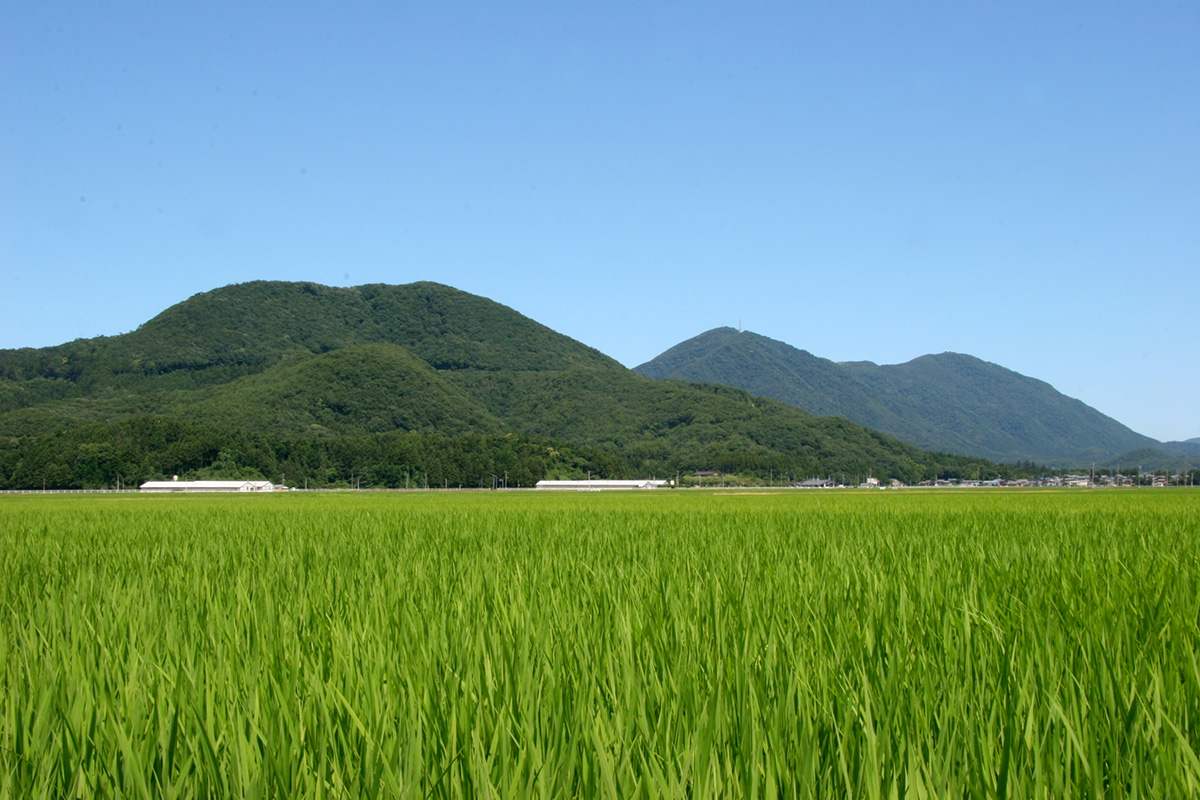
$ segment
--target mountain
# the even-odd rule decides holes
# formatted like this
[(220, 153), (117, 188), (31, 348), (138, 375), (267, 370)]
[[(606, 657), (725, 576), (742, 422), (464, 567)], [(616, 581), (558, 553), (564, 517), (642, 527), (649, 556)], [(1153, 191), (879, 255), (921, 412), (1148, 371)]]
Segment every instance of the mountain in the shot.
[[(401, 286), (379, 285), (339, 288), (303, 283), (259, 281), (234, 285), (195, 296), (164, 311), (134, 331), (120, 336), (78, 340), (54, 347), (0, 351), (0, 380), (30, 382), (24, 389), (36, 399), (52, 394), (75, 396), (102, 388), (171, 389), (207, 386), (261, 371), (291, 352), (323, 353), (359, 344), (388, 343), (402, 346), (437, 369), (555, 369), (575, 365), (619, 366), (614, 360), (492, 301), (434, 283), (422, 282)], [(52, 389), (45, 381), (58, 382)]]
[(1165, 443), (1165, 447), (1147, 448), (1139, 448), (1122, 454), (1102, 464), (1107, 469), (1120, 470), (1127, 475), (1134, 467), (1145, 473), (1156, 473), (1173, 474), (1194, 471), (1200, 460), (1200, 453), (1194, 450), (1176, 450), (1169, 445), (1181, 443)]
[(833, 362), (767, 337), (726, 327), (712, 330), (675, 346), (634, 371), (655, 379), (699, 380), (738, 387), (822, 415), (839, 415), (922, 448), (1009, 462), (1027, 460), (1056, 464), (1104, 461), (1135, 448), (1159, 446), (1158, 442), (1133, 431), (1083, 403), (1057, 392), (1051, 385), (968, 355), (949, 353), (922, 356), (904, 364), (880, 366), (870, 362)]
[[(0, 446), (0, 485), (29, 484), (48, 474), (61, 483), (80, 482), (74, 464), (85, 463), (87, 476), (108, 474), (95, 453), (112, 453), (109, 438), (147, 442), (137, 457), (141, 472), (213, 470), (212, 465), (286, 464), (293, 476), (321, 467), (324, 478), (344, 470), (378, 469), (380, 459), (415, 459), (415, 441), (426, 464), (448, 448), (459, 454), (443, 481), (476, 482), (508, 470), (504, 459), (522, 459), (525, 479), (537, 479), (539, 470), (582, 471), (588, 463), (645, 475), (704, 469), (804, 477), (827, 474), (895, 476), (910, 481), (955, 470), (978, 470), (970, 459), (934, 455), (843, 419), (823, 417), (731, 387), (651, 380), (499, 303), (433, 282), (336, 288), (309, 283), (260, 282), (218, 288), (176, 304), (129, 334), (80, 340), (52, 347), (0, 351)], [(163, 462), (153, 448), (188, 454), (188, 461)], [(392, 463), (389, 482), (406, 473)]]
[(1164, 442), (1159, 449), (1168, 454), (1187, 458), (1200, 459), (1200, 439), (1195, 438), (1182, 441), (1172, 441)]
[(815, 415), (852, 417), (847, 409), (864, 412), (877, 406), (870, 392), (840, 365), (778, 341), (752, 333), (723, 327), (706, 332), (673, 347), (649, 362), (635, 368), (635, 372), (654, 379), (676, 379), (734, 386), (802, 408)]

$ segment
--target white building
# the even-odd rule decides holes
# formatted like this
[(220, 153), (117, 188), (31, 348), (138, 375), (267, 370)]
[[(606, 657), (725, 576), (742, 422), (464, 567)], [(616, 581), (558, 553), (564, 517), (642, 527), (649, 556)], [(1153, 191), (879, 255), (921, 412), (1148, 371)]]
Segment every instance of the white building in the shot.
[(271, 492), (275, 490), (274, 484), (268, 481), (173, 481), (149, 481), (142, 484), (139, 489), (146, 492), (218, 492), (222, 493), (237, 492)]
[(537, 481), (536, 489), (580, 491), (653, 489), (669, 484), (669, 481), (660, 480), (639, 479), (635, 480), (547, 480)]

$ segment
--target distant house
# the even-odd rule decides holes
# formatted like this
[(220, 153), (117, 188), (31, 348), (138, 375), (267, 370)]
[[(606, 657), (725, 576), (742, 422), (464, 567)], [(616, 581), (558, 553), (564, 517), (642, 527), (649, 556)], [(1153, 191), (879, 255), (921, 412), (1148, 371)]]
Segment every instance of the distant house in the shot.
[(624, 490), (655, 489), (670, 482), (663, 480), (639, 479), (635, 480), (547, 480), (537, 481), (536, 489), (553, 490), (582, 491)]
[(272, 492), (276, 488), (273, 483), (266, 481), (173, 481), (149, 481), (142, 484), (139, 489), (145, 492), (167, 492), (188, 493), (211, 492), (223, 493), (244, 492)]
[(832, 488), (836, 486), (836, 482), (830, 479), (825, 479), (813, 478), (798, 484), (798, 488)]

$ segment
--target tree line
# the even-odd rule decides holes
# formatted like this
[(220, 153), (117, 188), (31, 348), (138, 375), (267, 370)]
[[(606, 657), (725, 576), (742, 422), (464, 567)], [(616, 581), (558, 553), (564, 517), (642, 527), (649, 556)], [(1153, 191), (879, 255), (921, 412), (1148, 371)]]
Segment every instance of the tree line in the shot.
[[(660, 441), (625, 447), (583, 445), (530, 435), (472, 433), (457, 435), (399, 432), (337, 437), (282, 437), (266, 433), (195, 424), (163, 416), (141, 416), (113, 422), (84, 425), (44, 435), (23, 437), (0, 443), (0, 489), (96, 489), (135, 486), (147, 480), (180, 479), (254, 479), (312, 488), (349, 487), (372, 488), (437, 487), (443, 488), (528, 487), (542, 479), (659, 477), (668, 478), (698, 470), (713, 470), (765, 481), (788, 476), (798, 479), (825, 474), (865, 474), (872, 467), (834, 453), (816, 454), (740, 449), (723, 440), (704, 447), (672, 449)], [(1000, 474), (995, 464), (933, 453), (926, 464), (907, 460), (873, 470), (876, 476), (914, 482), (926, 478)], [(1012, 468), (1002, 469), (1006, 477), (1018, 472)]]

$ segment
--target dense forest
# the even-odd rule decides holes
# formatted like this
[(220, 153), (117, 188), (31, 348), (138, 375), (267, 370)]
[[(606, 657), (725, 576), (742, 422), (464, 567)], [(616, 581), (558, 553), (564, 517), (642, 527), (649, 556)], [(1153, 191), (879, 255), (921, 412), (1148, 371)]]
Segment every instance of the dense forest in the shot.
[(298, 487), (417, 488), (450, 488), (527, 487), (544, 478), (686, 477), (696, 470), (715, 471), (737, 480), (780, 484), (821, 474), (856, 481), (869, 474), (915, 481), (928, 478), (1016, 477), (1037, 474), (1040, 468), (1033, 464), (1001, 466), (954, 457), (930, 457), (927, 462), (902, 464), (897, 475), (880, 471), (846, 453), (843, 457), (797, 458), (778, 453), (756, 455), (728, 445), (716, 445), (691, 457), (674, 457), (670, 448), (643, 446), (621, 450), (596, 448), (543, 438), (513, 434), (462, 434), (457, 436), (395, 432), (339, 437), (282, 437), (239, 430), (225, 430), (159, 416), (144, 416), (111, 423), (98, 423), (0, 444), (0, 489), (101, 489), (134, 486), (153, 479), (265, 479)]
[(1036, 460), (1060, 465), (1105, 462), (1139, 448), (1164, 448), (1163, 444), (1135, 432), (1080, 401), (1062, 394), (1049, 384), (965, 354), (949, 353), (922, 356), (903, 364), (881, 366), (867, 361), (833, 362), (787, 344), (750, 332), (726, 327), (711, 330), (675, 346), (634, 370), (648, 377), (682, 379), (735, 386), (825, 416), (841, 416), (924, 449), (961, 453), (999, 461)]

